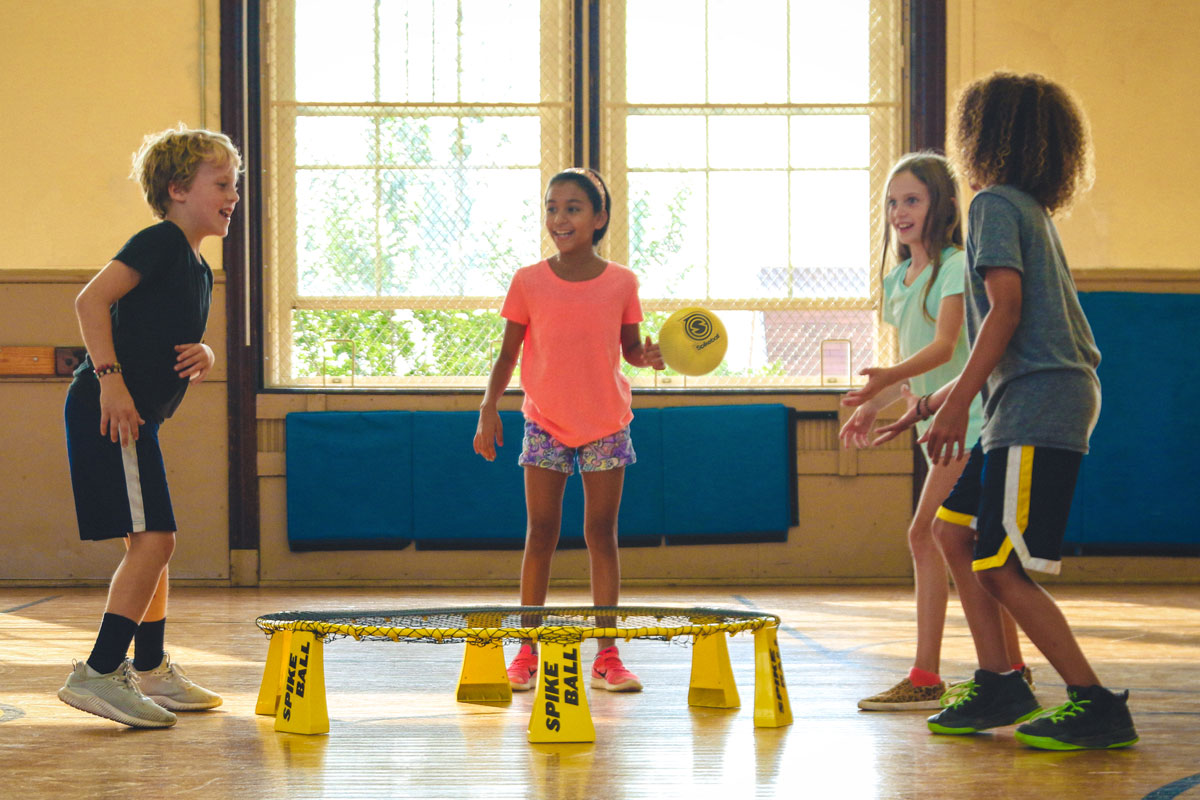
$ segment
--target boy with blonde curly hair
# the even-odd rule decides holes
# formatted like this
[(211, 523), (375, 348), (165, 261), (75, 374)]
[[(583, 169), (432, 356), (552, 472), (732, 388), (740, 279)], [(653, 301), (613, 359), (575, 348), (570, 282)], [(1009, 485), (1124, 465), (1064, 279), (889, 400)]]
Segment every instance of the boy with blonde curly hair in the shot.
[[(157, 429), (177, 409), (190, 383), (203, 381), (215, 363), (213, 351), (202, 341), (211, 301), (213, 274), (198, 250), (205, 237), (226, 236), (238, 198), (237, 178), (242, 158), (225, 134), (180, 127), (147, 136), (133, 159), (133, 173), (159, 222), (135, 234), (77, 296), (75, 307), (87, 353), (69, 389), (65, 409), (68, 455), (81, 540), (125, 539), (126, 552), (111, 581), (104, 616), (90, 657), (76, 664), (57, 696), (70, 706), (134, 727), (169, 727), (177, 721), (173, 712), (217, 707), (221, 697), (191, 682), (163, 650), (168, 591), (168, 562), (175, 546), (176, 530)], [(132, 641), (135, 652), (132, 662), (125, 657)]]

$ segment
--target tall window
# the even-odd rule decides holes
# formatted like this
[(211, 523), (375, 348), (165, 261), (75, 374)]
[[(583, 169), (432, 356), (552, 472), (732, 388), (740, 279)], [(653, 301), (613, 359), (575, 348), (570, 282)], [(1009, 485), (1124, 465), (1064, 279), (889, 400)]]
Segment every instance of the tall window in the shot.
[[(598, 29), (582, 37), (599, 45), (599, 72), (579, 82), (586, 96), (575, 97), (576, 27), (571, 0), (271, 0), (265, 4), (266, 274), (267, 382), (273, 386), (482, 387), (504, 326), (497, 313), (513, 271), (554, 251), (542, 235), (541, 194), (548, 177), (574, 161), (576, 109), (600, 108), (585, 130), (615, 197), (614, 219), (601, 253), (637, 271), (649, 335), (672, 310), (697, 303), (717, 311), (730, 331), (730, 350), (717, 372), (686, 384), (723, 387), (819, 385), (821, 341), (850, 340), (855, 368), (878, 359), (879, 227), (877, 201), (886, 172), (901, 147), (899, 0), (604, 0)], [(641, 373), (634, 383), (684, 385), (684, 378)]]

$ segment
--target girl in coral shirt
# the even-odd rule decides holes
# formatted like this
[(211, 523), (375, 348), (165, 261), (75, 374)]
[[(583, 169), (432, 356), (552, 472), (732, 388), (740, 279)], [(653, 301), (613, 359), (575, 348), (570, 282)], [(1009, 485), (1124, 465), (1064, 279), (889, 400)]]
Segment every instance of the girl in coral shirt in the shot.
[[(589, 554), (593, 605), (614, 607), (619, 601), (620, 573), (617, 539), (617, 522), (626, 466), (636, 460), (628, 427), (632, 417), (630, 384), (621, 372), (621, 357), (636, 367), (665, 368), (657, 345), (640, 335), (641, 310), (636, 276), (627, 268), (599, 257), (595, 249), (608, 227), (613, 202), (600, 175), (591, 169), (572, 168), (552, 177), (545, 193), (545, 224), (558, 254), (516, 272), (500, 314), (507, 320), (502, 347), (489, 378), (474, 439), (474, 450), (490, 462), (504, 438), (497, 406), (520, 357), (525, 433), (519, 463), (524, 469), (528, 524), (521, 574), (521, 604), (528, 606), (544, 606), (548, 589), (551, 561), (559, 538), (563, 496), (567, 479), (578, 463), (585, 494), (585, 539)], [(639, 691), (643, 687), (637, 677), (624, 667), (612, 639), (598, 639), (599, 650), (592, 667), (591, 686), (615, 692)], [(535, 687), (538, 661), (536, 642), (525, 642), (507, 670), (513, 690), (527, 690)]]

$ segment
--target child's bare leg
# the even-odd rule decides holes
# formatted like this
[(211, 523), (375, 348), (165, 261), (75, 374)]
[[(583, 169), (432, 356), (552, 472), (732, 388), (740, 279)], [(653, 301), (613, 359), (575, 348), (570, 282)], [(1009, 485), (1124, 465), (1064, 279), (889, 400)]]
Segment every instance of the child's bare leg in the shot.
[[(169, 565), (163, 568), (159, 581), (142, 620), (134, 620), (152, 622), (164, 619), (167, 612), (169, 588)], [(130, 536), (123, 540), (128, 551), (130, 544)]]
[(913, 559), (917, 620), (917, 651), (913, 665), (918, 669), (937, 674), (940, 670), (940, 657), (948, 597), (948, 584), (945, 559), (932, 533), (936, 510), (949, 494), (962, 471), (965, 462), (959, 459), (946, 466), (932, 465), (923, 487), (917, 509), (908, 532), (908, 539)]
[(1013, 554), (1003, 566), (978, 573), (980, 583), (1007, 609), (1033, 643), (1043, 654), (1068, 685), (1076, 686), (1100, 685), (1099, 680), (1080, 648), (1064, 616), (1054, 600), (1042, 587), (1028, 577)]
[(981, 584), (972, 568), (976, 533), (973, 529), (939, 519), (934, 522), (934, 535), (940, 546), (954, 580), (973, 640), (980, 668), (999, 673), (1007, 672), (1012, 668), (1006, 651), (1000, 604)]
[[(618, 604), (620, 591), (620, 571), (617, 534), (617, 521), (623, 487), (624, 467), (617, 469), (582, 473), (585, 497), (585, 539), (589, 556), (591, 592), (594, 606), (614, 606)], [(614, 644), (613, 638), (599, 638), (597, 642), (598, 649), (602, 650)]]
[(134, 635), (134, 652), (133, 661), (135, 669), (144, 671), (156, 669), (162, 664), (165, 652), (164, 645), (169, 586), (169, 564), (163, 570), (151, 601)]
[[(527, 514), (527, 533), (521, 569), (520, 600), (523, 606), (543, 606), (547, 596), (552, 560), (560, 534), (563, 496), (567, 479), (567, 474), (544, 468), (527, 466), (524, 468)], [(532, 625), (540, 624), (540, 620), (532, 620)]]
[(1025, 663), (1021, 650), (1018, 629), (1015, 621), (1007, 609), (1001, 606), (1001, 617), (1004, 630), (1005, 647), (1009, 662), (1013, 666)]
[[(114, 574), (109, 589), (105, 613), (116, 614), (138, 623), (144, 618), (160, 585), (166, 578), (165, 570), (175, 547), (175, 532), (140, 532), (130, 534), (127, 538), (127, 552)], [(162, 599), (164, 614), (166, 601), (165, 590)]]

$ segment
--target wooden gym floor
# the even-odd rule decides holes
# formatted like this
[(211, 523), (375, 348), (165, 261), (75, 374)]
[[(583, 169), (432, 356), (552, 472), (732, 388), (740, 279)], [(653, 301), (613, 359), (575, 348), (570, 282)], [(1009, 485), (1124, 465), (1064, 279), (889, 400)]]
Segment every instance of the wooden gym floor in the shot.
[[(779, 730), (753, 728), (753, 641), (748, 633), (728, 640), (743, 707), (731, 711), (687, 707), (690, 648), (654, 640), (622, 644), (622, 655), (647, 686), (640, 695), (588, 691), (597, 739), (588, 745), (530, 745), (525, 736), (533, 692), (517, 694), (510, 706), (461, 705), (453, 699), (463, 646), (335, 641), (324, 648), (331, 731), (326, 737), (274, 733), (272, 718), (253, 714), (268, 642), (252, 623), (258, 614), (287, 610), (379, 609), (512, 603), (512, 591), (497, 589), (463, 591), (375, 589), (177, 589), (172, 598), (167, 647), (194, 679), (224, 694), (225, 704), (212, 712), (187, 714), (169, 731), (137, 731), (78, 712), (56, 700), (73, 658), (87, 657), (105, 597), (100, 589), (0, 589), (0, 768), (5, 796), (27, 799), (89, 797), (310, 798), (690, 798), (929, 798), (955, 796), (1011, 798), (1200, 798), (1200, 586), (1061, 586), (1053, 589), (1103, 680), (1111, 686), (1132, 688), (1132, 706), (1142, 742), (1126, 751), (1047, 753), (1021, 747), (1009, 728), (972, 737), (933, 737), (923, 725), (924, 713), (860, 713), (856, 699), (892, 685), (907, 670), (915, 642), (911, 591), (901, 587), (700, 589), (629, 587), (626, 604), (700, 605), (769, 611), (783, 617), (779, 640), (795, 723)], [(942, 671), (956, 680), (971, 675), (973, 652), (960, 611), (952, 597)], [(1039, 655), (1029, 652), (1043, 706), (1061, 703), (1063, 685)], [(586, 604), (581, 589), (554, 589), (552, 603)]]

